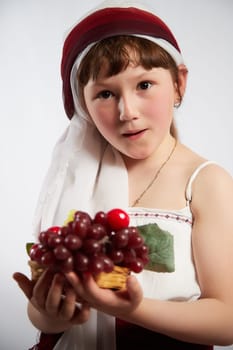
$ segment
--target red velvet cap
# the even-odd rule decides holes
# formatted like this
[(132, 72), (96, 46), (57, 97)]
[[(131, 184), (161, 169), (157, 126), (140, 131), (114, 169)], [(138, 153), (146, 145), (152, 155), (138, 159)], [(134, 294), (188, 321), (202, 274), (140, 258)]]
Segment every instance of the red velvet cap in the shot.
[(63, 48), (63, 52), (61, 66), (61, 73), (63, 84), (63, 92), (64, 106), (66, 113), (69, 118), (72, 118), (75, 110), (74, 105), (70, 82), (70, 76), (73, 65), (80, 53), (90, 44), (108, 37), (119, 35), (142, 35), (162, 39), (171, 44), (180, 54), (180, 49), (175, 38), (170, 30), (164, 22), (157, 16), (151, 13), (141, 9), (133, 7), (109, 7), (95, 11), (90, 14), (79, 22), (70, 32), (66, 38)]

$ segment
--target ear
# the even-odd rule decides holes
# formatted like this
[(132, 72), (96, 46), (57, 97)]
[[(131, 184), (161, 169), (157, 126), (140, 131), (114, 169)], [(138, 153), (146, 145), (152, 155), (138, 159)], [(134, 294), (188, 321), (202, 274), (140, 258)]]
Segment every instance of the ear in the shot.
[(178, 67), (178, 78), (179, 90), (182, 97), (183, 97), (186, 89), (187, 79), (188, 74), (188, 70), (186, 66), (184, 64), (180, 64)]

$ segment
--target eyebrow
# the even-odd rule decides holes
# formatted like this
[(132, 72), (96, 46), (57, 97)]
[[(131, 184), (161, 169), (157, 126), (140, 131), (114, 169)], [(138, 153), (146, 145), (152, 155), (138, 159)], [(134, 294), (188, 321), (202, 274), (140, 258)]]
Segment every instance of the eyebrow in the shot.
[[(90, 86), (101, 87), (105, 88), (107, 84), (111, 85), (111, 81), (109, 84), (108, 81), (108, 80), (114, 77), (114, 75), (112, 76), (99, 79), (93, 80), (92, 81)], [(152, 69), (150, 70), (146, 70), (138, 74), (137, 73), (132, 77), (130, 78), (133, 80), (142, 80), (146, 78), (144, 77), (150, 74)], [(154, 73), (156, 68), (157, 70), (158, 68), (157, 67), (153, 67)], [(87, 86), (89, 84), (88, 82)]]

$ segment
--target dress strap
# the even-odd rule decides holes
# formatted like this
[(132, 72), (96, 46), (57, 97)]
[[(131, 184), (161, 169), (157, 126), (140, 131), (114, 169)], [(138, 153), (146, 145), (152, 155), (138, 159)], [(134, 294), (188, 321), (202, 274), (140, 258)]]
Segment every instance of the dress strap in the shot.
[(212, 161), (205, 161), (205, 162), (199, 165), (195, 170), (190, 177), (186, 188), (186, 192), (185, 193), (187, 202), (190, 202), (192, 198), (192, 187), (193, 181), (194, 181), (196, 177), (202, 169), (210, 164), (216, 164), (216, 162)]

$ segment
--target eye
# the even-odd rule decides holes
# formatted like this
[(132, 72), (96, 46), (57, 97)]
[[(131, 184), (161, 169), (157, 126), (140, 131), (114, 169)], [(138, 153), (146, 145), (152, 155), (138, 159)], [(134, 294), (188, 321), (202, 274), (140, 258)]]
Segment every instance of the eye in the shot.
[(107, 90), (102, 90), (104, 91), (99, 92), (97, 96), (97, 98), (104, 99), (108, 99), (113, 96), (113, 93), (111, 91)]
[(150, 88), (152, 84), (148, 81), (142, 81), (144, 82), (140, 82), (138, 85), (138, 88), (142, 90), (146, 90)]

